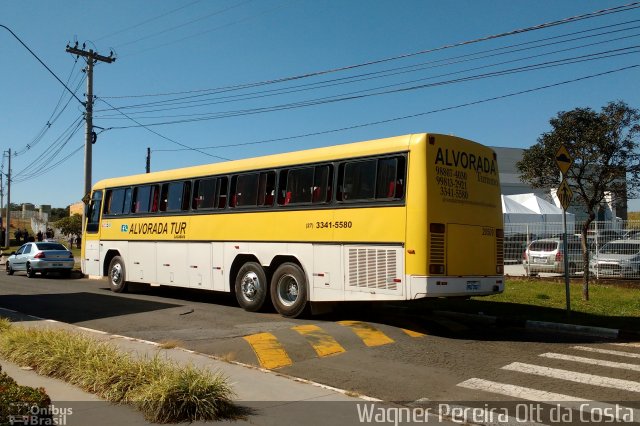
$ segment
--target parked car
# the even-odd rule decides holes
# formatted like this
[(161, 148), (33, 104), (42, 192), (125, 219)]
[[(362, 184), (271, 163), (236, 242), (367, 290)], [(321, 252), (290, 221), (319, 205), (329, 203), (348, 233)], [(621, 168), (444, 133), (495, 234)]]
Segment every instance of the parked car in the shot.
[(504, 246), (504, 261), (509, 262), (518, 263), (521, 259), (523, 250), (526, 248), (528, 242), (535, 240), (538, 237), (534, 234), (518, 233), (512, 233), (510, 234), (505, 234), (503, 246)]
[(634, 276), (640, 278), (640, 240), (614, 240), (604, 245), (590, 261), (590, 272), (598, 276), (615, 277), (629, 277)]
[(15, 252), (10, 255), (6, 262), (6, 271), (8, 275), (12, 275), (16, 271), (25, 271), (28, 277), (31, 278), (38, 272), (45, 276), (49, 272), (58, 272), (65, 276), (69, 276), (74, 266), (74, 261), (73, 254), (63, 244), (52, 242), (30, 242), (23, 245)]
[[(564, 258), (563, 241), (559, 238), (551, 238), (532, 241), (523, 253), (523, 258), (522, 262), (526, 272), (532, 277), (540, 273), (564, 273)], [(582, 269), (583, 259), (580, 241), (573, 238), (567, 241), (568, 246), (569, 274), (574, 274)]]

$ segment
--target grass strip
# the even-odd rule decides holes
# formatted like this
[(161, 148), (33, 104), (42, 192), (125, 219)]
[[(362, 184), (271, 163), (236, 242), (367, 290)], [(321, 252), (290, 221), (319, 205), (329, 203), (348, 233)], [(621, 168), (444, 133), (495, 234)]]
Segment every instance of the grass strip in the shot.
[(18, 364), (31, 366), (37, 373), (66, 381), (113, 403), (129, 404), (140, 410), (148, 421), (161, 423), (238, 418), (239, 411), (232, 401), (233, 391), (223, 376), (189, 366), (181, 367), (158, 356), (140, 358), (120, 351), (111, 344), (95, 340), (82, 335), (61, 330), (28, 328), (13, 325), (5, 319), (0, 318), (0, 356)]
[(590, 301), (583, 301), (581, 296), (582, 284), (579, 280), (573, 280), (570, 285), (571, 314), (567, 316), (565, 286), (563, 279), (517, 279), (511, 278), (506, 280), (505, 291), (501, 294), (482, 297), (474, 297), (468, 300), (448, 299), (428, 300), (428, 307), (433, 310), (447, 310), (470, 313), (482, 313), (488, 315), (524, 320), (542, 321), (629, 330), (640, 330), (640, 284), (629, 283), (613, 284), (590, 282)]

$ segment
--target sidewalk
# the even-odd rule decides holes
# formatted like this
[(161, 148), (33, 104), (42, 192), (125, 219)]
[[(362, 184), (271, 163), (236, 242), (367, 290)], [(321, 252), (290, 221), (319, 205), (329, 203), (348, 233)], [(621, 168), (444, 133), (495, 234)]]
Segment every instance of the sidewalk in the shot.
[[(227, 378), (236, 394), (235, 403), (249, 410), (250, 414), (233, 424), (272, 425), (306, 424), (313, 425), (327, 425), (360, 424), (358, 418), (357, 403), (365, 404), (375, 400), (366, 397), (360, 398), (348, 396), (341, 390), (281, 375), (275, 372), (214, 359), (208, 356), (178, 348), (170, 349), (160, 349), (152, 342), (146, 342), (122, 336), (116, 336), (63, 323), (35, 318), (0, 308), (0, 316), (6, 317), (18, 325), (28, 327), (45, 327), (83, 333), (97, 340), (108, 341), (120, 350), (151, 357), (158, 354), (181, 365), (191, 364), (196, 367), (220, 373)], [(148, 425), (141, 413), (129, 406), (113, 405), (62, 381), (41, 376), (30, 370), (25, 370), (14, 364), (0, 359), (1, 368), (20, 384), (35, 387), (44, 387), (51, 398), (54, 406), (60, 408), (71, 407), (73, 412), (64, 419), (65, 425), (85, 425), (90, 424), (95, 426), (119, 424), (134, 425)], [(195, 421), (194, 425), (207, 423)]]

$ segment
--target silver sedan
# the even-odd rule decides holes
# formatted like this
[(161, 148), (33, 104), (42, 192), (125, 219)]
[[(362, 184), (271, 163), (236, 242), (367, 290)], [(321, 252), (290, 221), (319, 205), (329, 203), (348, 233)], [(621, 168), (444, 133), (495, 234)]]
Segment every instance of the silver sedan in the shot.
[(16, 271), (25, 271), (28, 277), (31, 278), (38, 272), (44, 275), (49, 272), (58, 272), (65, 276), (69, 276), (74, 266), (74, 259), (73, 255), (64, 245), (54, 242), (30, 242), (21, 246), (17, 252), (11, 254), (6, 261), (6, 270), (7, 274), (11, 275)]

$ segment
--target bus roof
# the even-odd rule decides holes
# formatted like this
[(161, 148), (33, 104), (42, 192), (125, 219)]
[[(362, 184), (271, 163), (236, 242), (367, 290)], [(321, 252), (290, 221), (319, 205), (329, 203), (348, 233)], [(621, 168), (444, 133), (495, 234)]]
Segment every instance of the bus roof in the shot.
[(168, 170), (106, 179), (99, 181), (94, 185), (93, 189), (141, 184), (153, 182), (175, 180), (187, 177), (193, 177), (242, 172), (251, 170), (262, 169), (335, 160), (345, 158), (382, 154), (388, 152), (400, 152), (409, 150), (411, 144), (418, 143), (426, 138), (427, 133), (413, 134), (375, 140), (343, 144), (325, 147), (277, 154), (208, 164)]

